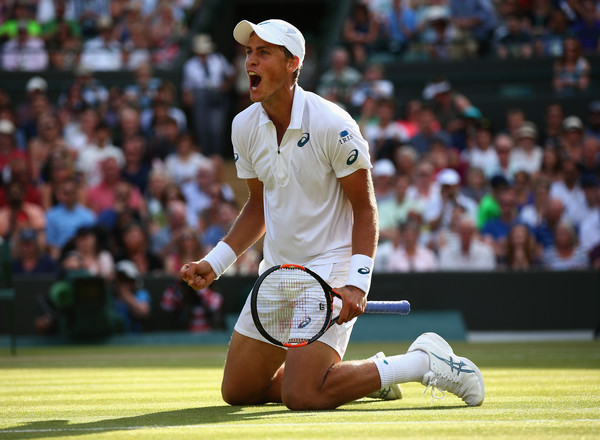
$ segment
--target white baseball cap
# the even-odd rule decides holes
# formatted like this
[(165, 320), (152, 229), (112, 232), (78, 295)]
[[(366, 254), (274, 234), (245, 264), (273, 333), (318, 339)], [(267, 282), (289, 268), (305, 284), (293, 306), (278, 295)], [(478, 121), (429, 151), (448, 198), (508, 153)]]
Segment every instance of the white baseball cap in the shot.
[(278, 19), (270, 19), (257, 24), (252, 23), (246, 20), (239, 22), (234, 29), (233, 34), (236, 41), (243, 45), (247, 45), (251, 34), (254, 32), (264, 41), (287, 48), (294, 56), (298, 56), (301, 65), (305, 55), (305, 40), (302, 34), (296, 27), (285, 21)]
[(453, 169), (448, 168), (441, 170), (438, 174), (436, 178), (437, 182), (442, 185), (458, 185), (460, 182), (460, 177), (458, 173)]

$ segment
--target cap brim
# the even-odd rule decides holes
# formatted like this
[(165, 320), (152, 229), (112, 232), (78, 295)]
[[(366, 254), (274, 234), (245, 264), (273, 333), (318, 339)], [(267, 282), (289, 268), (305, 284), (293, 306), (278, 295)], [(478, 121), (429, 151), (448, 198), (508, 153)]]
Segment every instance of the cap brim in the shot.
[(257, 34), (259, 38), (269, 43), (278, 45), (285, 46), (284, 42), (280, 40), (278, 36), (274, 34), (264, 27), (257, 25), (246, 20), (243, 20), (236, 25), (233, 32), (234, 39), (239, 43), (243, 45), (247, 45), (250, 37), (253, 32)]

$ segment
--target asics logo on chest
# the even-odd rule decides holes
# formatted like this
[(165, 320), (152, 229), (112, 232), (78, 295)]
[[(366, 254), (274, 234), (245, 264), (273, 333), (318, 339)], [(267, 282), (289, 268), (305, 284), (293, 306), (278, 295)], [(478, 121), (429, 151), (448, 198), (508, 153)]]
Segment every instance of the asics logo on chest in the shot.
[(297, 144), (297, 146), (301, 148), (302, 147), (309, 141), (310, 137), (309, 133), (303, 133), (302, 137), (300, 139)]

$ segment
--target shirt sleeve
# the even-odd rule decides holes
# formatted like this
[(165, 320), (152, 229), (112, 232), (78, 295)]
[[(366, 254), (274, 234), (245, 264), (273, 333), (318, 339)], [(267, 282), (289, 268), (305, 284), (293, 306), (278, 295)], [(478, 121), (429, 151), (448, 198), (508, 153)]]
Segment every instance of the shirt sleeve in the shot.
[(253, 168), (248, 152), (248, 135), (243, 136), (243, 131), (241, 127), (241, 123), (239, 119), (235, 118), (232, 125), (232, 132), (231, 136), (234, 155), (234, 160), (238, 177), (241, 179), (247, 179), (256, 178), (257, 175)]
[(345, 177), (360, 169), (370, 169), (372, 166), (370, 160), (369, 150), (367, 141), (363, 137), (358, 126), (355, 121), (349, 117), (340, 120), (329, 127), (327, 135), (327, 141), (326, 149), (329, 160), (337, 178)]

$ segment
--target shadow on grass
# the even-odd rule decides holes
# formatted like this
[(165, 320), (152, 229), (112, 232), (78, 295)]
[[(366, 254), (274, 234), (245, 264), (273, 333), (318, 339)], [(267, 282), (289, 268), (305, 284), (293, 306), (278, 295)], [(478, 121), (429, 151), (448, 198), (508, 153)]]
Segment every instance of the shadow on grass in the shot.
[[(174, 410), (91, 422), (77, 423), (71, 423), (67, 420), (55, 420), (37, 421), (18, 426), (0, 429), (0, 437), (4, 439), (38, 439), (58, 437), (71, 437), (88, 435), (96, 433), (131, 431), (150, 428), (173, 428), (189, 426), (219, 425), (235, 427), (236, 424), (257, 421), (267, 417), (271, 420), (301, 414), (303, 412), (293, 412), (280, 404), (269, 404), (261, 406), (251, 406), (245, 407), (225, 405)], [(367, 408), (372, 401), (357, 401), (345, 405), (336, 410), (324, 411), (324, 413), (360, 411), (394, 412), (403, 411), (432, 410), (439, 411), (467, 407), (463, 405), (449, 406), (401, 407), (390, 409), (383, 409), (379, 407)]]

